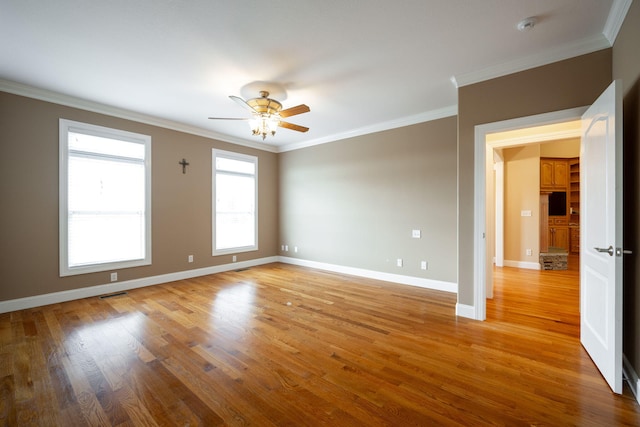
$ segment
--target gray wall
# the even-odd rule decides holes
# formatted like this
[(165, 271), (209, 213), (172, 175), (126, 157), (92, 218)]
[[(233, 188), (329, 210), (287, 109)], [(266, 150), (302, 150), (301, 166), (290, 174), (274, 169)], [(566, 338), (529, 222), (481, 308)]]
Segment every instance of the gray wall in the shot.
[[(289, 251), (282, 255), (319, 262), (456, 283), (457, 279), (456, 240), (457, 185), (456, 180), (456, 116), (288, 152), (280, 153), (280, 214), (281, 244), (289, 245)], [(421, 239), (412, 239), (412, 229), (421, 229)], [(428, 271), (420, 270), (420, 260), (428, 261)], [(396, 258), (403, 258), (404, 267), (396, 267)], [(297, 254), (292, 250), (295, 245), (299, 248)]]
[[(0, 301), (8, 300), (110, 283), (109, 271), (60, 278), (58, 263), (58, 119), (63, 118), (150, 135), (152, 140), (152, 265), (118, 270), (118, 279), (122, 281), (229, 263), (232, 255), (211, 257), (211, 148), (217, 148), (255, 155), (259, 157), (259, 251), (237, 254), (238, 262), (277, 255), (278, 222), (277, 218), (278, 200), (277, 154), (271, 153), (64, 106), (0, 92), (0, 199), (2, 203), (0, 220)], [(185, 157), (190, 164), (185, 175), (178, 162)], [(187, 257), (194, 254), (194, 263), (187, 263)]]
[(473, 267), (474, 251), (473, 240), (474, 234), (474, 138), (475, 126), (490, 123), (590, 105), (611, 82), (611, 48), (521, 72), (459, 88), (458, 93), (458, 153), (459, 204), (461, 208), (459, 212), (459, 231), (458, 303), (473, 306), (474, 302), (474, 271)]
[(634, 251), (633, 255), (625, 256), (624, 263), (623, 351), (636, 373), (640, 373), (640, 174), (638, 165), (640, 164), (640, 32), (640, 2), (634, 1), (631, 6), (613, 49), (613, 78), (622, 80), (624, 97), (623, 106), (623, 120), (624, 202), (624, 246)]

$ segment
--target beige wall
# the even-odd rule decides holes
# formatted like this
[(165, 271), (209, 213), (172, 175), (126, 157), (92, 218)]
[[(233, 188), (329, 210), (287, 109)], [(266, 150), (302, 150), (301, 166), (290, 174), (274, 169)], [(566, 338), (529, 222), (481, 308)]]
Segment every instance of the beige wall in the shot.
[[(510, 148), (503, 150), (504, 168), (504, 255), (505, 261), (520, 261), (534, 263), (538, 262), (539, 249), (540, 191), (539, 187), (540, 155), (540, 144), (530, 144), (522, 147)], [(531, 211), (531, 217), (521, 216), (522, 209)], [(526, 255), (526, 249), (532, 249), (532, 255)]]
[(569, 139), (554, 141), (540, 144), (540, 157), (570, 158), (575, 158), (580, 156), (580, 138), (573, 138)]
[[(232, 256), (211, 257), (211, 148), (218, 148), (259, 156), (259, 251), (238, 254), (238, 261), (277, 255), (278, 217), (278, 160), (276, 154), (221, 142), (188, 134), (0, 92), (0, 198), (2, 205), (0, 212), (0, 272), (0, 301), (109, 283), (109, 272), (96, 273), (60, 278), (58, 261), (58, 119), (63, 118), (150, 135), (152, 139), (152, 265), (119, 270), (118, 277), (121, 281), (229, 263)], [(190, 164), (185, 175), (178, 162), (185, 157)], [(194, 263), (187, 263), (188, 254), (194, 254)]]
[(473, 238), (474, 214), (473, 206), (474, 196), (474, 138), (475, 126), (478, 125), (590, 105), (611, 82), (611, 49), (606, 49), (597, 52), (487, 81), (462, 87), (458, 90), (458, 169), (459, 191), (459, 226), (458, 230), (459, 248), (458, 284), (459, 288), (458, 303), (473, 306), (474, 296), (473, 260), (474, 256)]
[(640, 373), (640, 174), (639, 170), (640, 156), (640, 54), (640, 2), (634, 0), (613, 48), (613, 78), (622, 80), (624, 98), (623, 105), (623, 123), (624, 199), (624, 247), (633, 250), (634, 254), (624, 258), (624, 266), (623, 351), (636, 373)]
[[(280, 215), (281, 243), (289, 245), (289, 252), (284, 255), (313, 261), (442, 281), (456, 282), (456, 116), (284, 153), (280, 155), (281, 201)], [(421, 229), (423, 238), (412, 240), (411, 229)], [(428, 260), (429, 268), (426, 272), (420, 269), (420, 260)], [(397, 257), (405, 260), (402, 269), (396, 266)], [(294, 245), (298, 247), (299, 253), (292, 252)]]

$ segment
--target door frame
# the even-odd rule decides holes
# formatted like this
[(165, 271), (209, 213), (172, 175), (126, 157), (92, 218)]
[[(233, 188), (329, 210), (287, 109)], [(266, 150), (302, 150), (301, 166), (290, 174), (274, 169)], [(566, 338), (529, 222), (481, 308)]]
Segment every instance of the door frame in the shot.
[(512, 119), (479, 125), (475, 126), (474, 133), (474, 284), (474, 320), (486, 320), (486, 309), (487, 287), (489, 280), (487, 275), (491, 273), (488, 263), (492, 261), (494, 255), (488, 256), (487, 252), (486, 223), (486, 175), (487, 153), (494, 150), (488, 150), (486, 139), (487, 134), (533, 127), (553, 124), (580, 119), (588, 106), (569, 109)]

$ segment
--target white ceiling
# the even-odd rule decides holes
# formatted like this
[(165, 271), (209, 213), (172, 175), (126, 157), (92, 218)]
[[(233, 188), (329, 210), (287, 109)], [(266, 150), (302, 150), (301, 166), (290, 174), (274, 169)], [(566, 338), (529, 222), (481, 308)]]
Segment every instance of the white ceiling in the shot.
[[(68, 100), (78, 98), (93, 109), (136, 118), (245, 145), (257, 146), (272, 151), (281, 151), (456, 114), (458, 86), (610, 47), (631, 0), (273, 0), (269, 1), (175, 0), (0, 0), (0, 89), (46, 97), (53, 92)], [(255, 97), (261, 85), (253, 82), (266, 82), (285, 91), (278, 98), (286, 108), (305, 103), (312, 111), (286, 120), (311, 128), (306, 134), (283, 129), (264, 142), (251, 135), (245, 121), (211, 121), (207, 116), (246, 117), (245, 111), (227, 96)], [(532, 30), (520, 33), (515, 27), (520, 20), (534, 15), (539, 20)]]

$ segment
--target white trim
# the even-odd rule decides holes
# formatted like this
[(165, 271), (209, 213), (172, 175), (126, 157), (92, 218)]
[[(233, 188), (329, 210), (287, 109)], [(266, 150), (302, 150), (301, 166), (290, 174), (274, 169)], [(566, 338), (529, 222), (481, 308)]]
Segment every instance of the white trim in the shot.
[[(586, 111), (587, 107), (578, 107), (569, 109), (530, 116), (517, 118), (496, 122), (478, 125), (475, 127), (480, 129), (485, 136), (490, 133), (504, 132), (534, 127), (556, 124), (580, 119), (583, 113)], [(544, 138), (548, 135), (559, 136), (562, 132), (550, 133), (548, 132), (540, 136)], [(565, 134), (569, 136), (576, 134), (573, 131)], [(533, 137), (526, 140), (533, 143)]]
[(623, 372), (632, 391), (639, 405), (640, 403), (640, 378), (627, 358), (623, 353)]
[[(250, 155), (212, 148), (212, 196), (211, 200), (212, 206), (212, 255), (215, 256), (235, 253), (255, 251), (259, 249), (259, 182), (259, 160), (257, 156)], [(220, 174), (227, 175), (237, 175), (247, 177), (252, 177), (254, 180), (254, 244), (249, 246), (241, 247), (234, 247), (222, 249), (217, 249), (216, 244), (216, 236), (217, 230), (216, 223), (217, 217), (216, 202), (217, 198), (216, 193), (216, 179), (218, 171), (216, 161), (217, 157), (254, 164), (254, 173), (231, 173), (223, 170)]]
[(458, 111), (457, 104), (403, 118), (392, 120), (329, 136), (312, 140), (280, 146), (250, 142), (243, 139), (201, 128), (128, 110), (99, 103), (80, 98), (22, 84), (0, 78), (0, 91), (88, 111), (151, 125), (243, 146), (274, 153), (285, 152), (349, 138), (435, 120), (457, 115)]
[[(59, 273), (60, 277), (112, 270), (152, 264), (152, 154), (151, 150), (152, 142), (151, 136), (113, 128), (59, 118)], [(144, 168), (144, 257), (137, 259), (130, 259), (112, 262), (107, 262), (73, 266), (69, 266), (69, 217), (68, 200), (69, 186), (68, 177), (70, 160), (69, 141), (69, 136), (71, 132), (139, 144), (144, 147), (144, 157), (136, 159)]]
[(535, 270), (541, 270), (541, 267), (539, 263), (533, 262), (522, 261), (512, 260), (505, 260), (504, 262), (504, 266), (506, 267), (510, 267), (526, 269)]
[(458, 75), (451, 77), (451, 81), (457, 88), (503, 76), (550, 64), (582, 55), (594, 52), (611, 47), (611, 45), (604, 35), (599, 35), (595, 37), (559, 46), (541, 54), (533, 55), (511, 61), (506, 62), (475, 71)]
[(120, 282), (99, 285), (64, 291), (10, 300), (0, 302), (0, 313), (4, 313), (85, 298), (98, 296), (181, 280), (277, 262), (308, 267), (345, 274), (442, 291), (456, 293), (458, 288), (456, 283), (386, 273), (356, 268), (309, 261), (286, 257), (274, 256), (263, 258), (232, 263), (147, 277)]
[(499, 153), (495, 150), (493, 150), (494, 158), (499, 157), (499, 161), (494, 163), (495, 177), (494, 185), (495, 205), (495, 240), (494, 244), (495, 250), (495, 256), (494, 258), (496, 267), (503, 267), (505, 262), (504, 257), (504, 161)]
[(382, 272), (352, 267), (325, 263), (295, 258), (285, 257), (280, 256), (279, 261), (284, 263), (344, 274), (407, 285), (441, 291), (457, 293), (459, 286), (455, 283), (402, 275)]
[(83, 110), (151, 125), (225, 142), (256, 149), (276, 153), (279, 149), (273, 145), (254, 143), (238, 138), (197, 127), (132, 111), (95, 102), (80, 98), (22, 84), (6, 80), (0, 78), (0, 91), (53, 103)]
[(286, 152), (349, 138), (412, 125), (457, 115), (458, 111), (457, 104), (446, 107), (406, 117), (359, 128), (349, 131), (311, 140), (280, 146), (278, 152)]
[[(474, 250), (474, 278), (480, 281), (480, 286), (474, 286), (474, 297), (475, 319), (482, 321), (486, 319), (486, 289), (485, 285), (486, 281), (486, 177), (485, 165), (486, 147), (484, 143), (485, 138), (482, 137), (483, 144), (475, 144), (474, 151), (474, 157), (476, 160), (476, 166), (474, 169), (474, 206), (482, 206), (482, 210), (476, 210), (474, 214), (473, 240)], [(477, 125), (475, 130), (477, 142), (479, 137), (478, 134), (479, 130)], [(478, 167), (478, 160), (482, 160), (482, 166)]]
[(587, 107), (580, 107), (570, 109), (490, 123), (475, 126), (474, 133), (474, 176), (476, 181), (474, 185), (474, 274), (473, 282), (474, 292), (474, 312), (477, 320), (484, 320), (486, 316), (486, 277), (484, 268), (486, 253), (486, 242), (481, 238), (484, 231), (484, 219), (486, 210), (485, 203), (485, 172), (486, 138), (487, 134), (552, 124), (580, 119)]
[(4, 313), (19, 310), (32, 308), (52, 304), (124, 291), (143, 287), (165, 283), (244, 268), (260, 265), (278, 262), (278, 257), (270, 257), (208, 267), (165, 274), (126, 281), (93, 286), (17, 299), (4, 301), (0, 301), (0, 313)]
[(602, 34), (591, 38), (565, 44), (543, 53), (522, 58), (463, 74), (452, 76), (450, 80), (456, 88), (488, 80), (545, 65), (612, 47), (625, 19), (633, 0), (613, 0)]
[(581, 128), (577, 128), (575, 129), (558, 130), (542, 133), (544, 134), (530, 134), (503, 140), (497, 140), (490, 143), (491, 147), (495, 149), (529, 144), (532, 143), (539, 143), (581, 137)]
[(477, 315), (474, 306), (457, 303), (456, 306), (456, 316), (477, 320)]
[(603, 30), (603, 34), (607, 39), (612, 47), (613, 46), (627, 14), (633, 0), (614, 0), (611, 7), (608, 17)]

